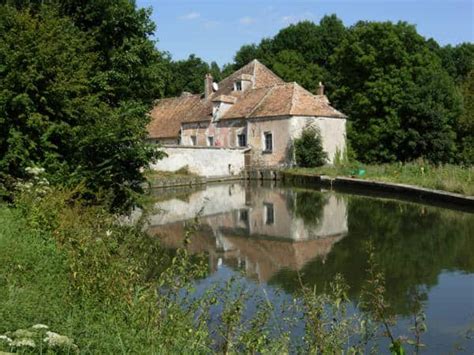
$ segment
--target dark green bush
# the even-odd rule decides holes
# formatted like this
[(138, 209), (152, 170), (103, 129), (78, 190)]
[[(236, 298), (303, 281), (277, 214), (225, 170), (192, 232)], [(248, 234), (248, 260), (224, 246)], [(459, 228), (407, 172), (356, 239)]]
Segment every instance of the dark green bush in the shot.
[(301, 137), (295, 140), (294, 144), (295, 148), (295, 156), (297, 165), (301, 167), (312, 167), (321, 166), (325, 164), (327, 159), (327, 153), (323, 149), (322, 143), (322, 139), (319, 130), (312, 127), (308, 127), (303, 130)]

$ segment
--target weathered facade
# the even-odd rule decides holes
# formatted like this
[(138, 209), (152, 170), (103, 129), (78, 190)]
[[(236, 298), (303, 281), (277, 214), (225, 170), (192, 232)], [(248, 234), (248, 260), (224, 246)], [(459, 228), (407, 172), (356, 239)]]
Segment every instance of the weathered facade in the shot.
[(296, 83), (286, 83), (258, 61), (254, 60), (219, 83), (213, 83), (210, 74), (205, 77), (205, 93), (201, 95), (184, 94), (180, 97), (160, 100), (156, 104), (151, 113), (152, 121), (149, 127), (149, 138), (164, 145), (171, 144), (179, 144), (185, 146), (208, 146), (228, 148), (251, 148), (247, 164), (255, 166), (286, 166), (294, 164), (293, 142), (295, 138), (299, 137), (306, 126), (317, 127), (321, 134), (324, 149), (328, 154), (328, 163), (332, 163), (336, 155), (345, 151), (346, 117), (330, 105), (321, 85), (317, 94), (312, 94)]

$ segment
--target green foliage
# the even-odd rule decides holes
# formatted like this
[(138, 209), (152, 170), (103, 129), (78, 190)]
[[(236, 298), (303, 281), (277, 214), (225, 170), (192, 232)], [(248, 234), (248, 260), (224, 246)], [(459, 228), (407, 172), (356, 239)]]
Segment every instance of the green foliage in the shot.
[[(349, 116), (348, 139), (351, 143), (351, 155), (366, 163), (375, 163), (414, 160), (421, 157), (436, 163), (472, 163), (473, 138), (471, 119), (469, 74), (474, 68), (474, 45), (466, 43), (453, 47), (441, 47), (432, 39), (426, 40), (416, 32), (416, 27), (403, 23), (360, 22), (347, 29), (335, 15), (323, 17), (319, 24), (305, 21), (283, 28), (274, 38), (265, 38), (258, 44), (243, 45), (236, 53), (233, 64), (225, 67), (226, 74), (244, 65), (254, 58), (258, 59), (286, 81), (295, 81), (314, 93), (320, 81), (324, 82), (328, 96), (336, 107)], [(463, 101), (459, 92), (463, 93)]]
[(461, 83), (460, 88), (463, 99), (463, 112), (459, 117), (456, 124), (457, 135), (457, 139), (459, 147), (459, 161), (469, 165), (474, 165), (474, 85), (474, 69), (472, 69)]
[(167, 84), (165, 95), (168, 96), (180, 96), (183, 91), (198, 94), (204, 92), (204, 79), (206, 74), (211, 73), (215, 82), (221, 79), (220, 67), (214, 61), (210, 65), (198, 57), (193, 54), (191, 54), (188, 59), (177, 61), (170, 61), (169, 66), (170, 74), (170, 78)]
[(440, 57), (442, 61), (443, 66), (454, 79), (458, 82), (465, 80), (466, 78), (473, 69), (474, 63), (474, 43), (463, 43), (455, 46), (448, 45), (444, 47), (440, 47), (436, 46), (435, 51)]
[(24, 170), (32, 165), (45, 167), (50, 182), (74, 186), (83, 181), (90, 194), (108, 196), (111, 208), (120, 208), (133, 202), (135, 193), (140, 192), (143, 178), (139, 170), (161, 154), (145, 142), (148, 110), (152, 100), (164, 91), (161, 56), (148, 37), (153, 28), (148, 11), (136, 10), (132, 2), (124, 0), (119, 3), (113, 1), (77, 3), (73, 1), (57, 3), (53, 0), (46, 5), (16, 9), (7, 5), (0, 5), (0, 85), (2, 89), (0, 96), (0, 175), (4, 189), (11, 190), (14, 179), (28, 177)]
[(297, 176), (299, 174), (306, 175), (310, 174), (335, 176), (345, 176), (349, 177), (354, 175), (354, 170), (364, 169), (367, 173), (363, 176), (358, 176), (358, 178), (397, 183), (409, 184), (428, 188), (460, 193), (467, 195), (474, 195), (474, 168), (455, 165), (435, 165), (422, 161), (402, 164), (402, 163), (371, 165), (362, 164), (354, 161), (346, 164), (334, 166), (328, 166), (312, 169), (301, 169), (303, 168), (290, 169), (288, 172)]
[(310, 127), (304, 129), (300, 138), (294, 140), (295, 157), (297, 165), (301, 167), (315, 167), (320, 166), (325, 164), (327, 157), (327, 153), (323, 151), (322, 140), (321, 135), (317, 129)]
[(349, 30), (348, 38), (337, 48), (332, 59), (332, 66), (337, 86), (333, 96), (334, 104), (350, 116), (352, 123), (350, 133), (352, 145), (360, 159), (365, 162), (380, 162), (405, 161), (423, 157), (434, 162), (450, 162), (455, 158), (455, 135), (453, 124), (460, 111), (460, 100), (453, 81), (442, 68), (439, 58), (429, 49), (424, 38), (418, 35), (414, 27), (403, 23), (374, 23), (360, 22)]

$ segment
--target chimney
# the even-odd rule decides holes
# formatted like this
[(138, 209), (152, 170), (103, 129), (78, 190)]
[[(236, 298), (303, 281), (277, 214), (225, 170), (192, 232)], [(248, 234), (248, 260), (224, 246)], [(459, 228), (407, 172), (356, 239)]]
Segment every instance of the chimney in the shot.
[(211, 74), (209, 72), (205, 77), (205, 81), (204, 92), (206, 100), (210, 95), (211, 95), (213, 91), (212, 86), (213, 82), (213, 78)]
[(321, 81), (320, 83), (319, 81), (319, 84), (317, 90), (317, 95), (324, 95), (324, 86)]

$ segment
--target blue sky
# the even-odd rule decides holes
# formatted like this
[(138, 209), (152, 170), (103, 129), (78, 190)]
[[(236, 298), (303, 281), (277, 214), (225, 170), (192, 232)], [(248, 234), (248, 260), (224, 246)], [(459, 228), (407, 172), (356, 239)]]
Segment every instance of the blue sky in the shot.
[(158, 40), (158, 47), (171, 53), (173, 59), (184, 59), (193, 53), (209, 62), (214, 60), (221, 65), (231, 61), (236, 51), (244, 44), (258, 42), (264, 37), (272, 37), (282, 28), (292, 23), (307, 19), (317, 22), (326, 14), (335, 13), (348, 26), (360, 20), (379, 21), (405, 21), (416, 25), (419, 33), (428, 38), (432, 37), (442, 45), (474, 41), (474, 0), (352, 0), (206, 0), (137, 0), (138, 7), (153, 7), (152, 18), (157, 25), (156, 36)]

